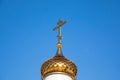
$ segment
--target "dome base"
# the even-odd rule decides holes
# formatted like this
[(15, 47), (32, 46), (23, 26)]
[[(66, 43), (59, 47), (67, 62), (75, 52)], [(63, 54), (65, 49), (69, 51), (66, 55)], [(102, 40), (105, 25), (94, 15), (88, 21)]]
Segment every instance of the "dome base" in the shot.
[(68, 75), (64, 73), (52, 73), (48, 75), (42, 80), (73, 80), (72, 77), (71, 77)]

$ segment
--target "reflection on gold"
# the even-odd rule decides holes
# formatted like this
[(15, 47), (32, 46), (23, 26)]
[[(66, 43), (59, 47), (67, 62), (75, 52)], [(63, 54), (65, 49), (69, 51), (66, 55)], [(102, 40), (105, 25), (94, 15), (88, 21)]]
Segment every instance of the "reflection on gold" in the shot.
[(74, 63), (63, 56), (56, 56), (48, 60), (42, 65), (41, 69), (41, 73), (43, 77), (47, 75), (48, 74), (55, 72), (63, 72), (68, 74), (74, 78), (74, 80), (75, 80), (75, 77), (77, 73), (77, 68), (75, 64)]

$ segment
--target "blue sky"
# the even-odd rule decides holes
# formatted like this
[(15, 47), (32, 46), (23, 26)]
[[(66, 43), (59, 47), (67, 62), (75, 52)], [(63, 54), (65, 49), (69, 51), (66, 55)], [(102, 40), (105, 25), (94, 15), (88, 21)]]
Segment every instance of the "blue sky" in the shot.
[(0, 0), (0, 80), (41, 80), (40, 69), (43, 62), (50, 58), (54, 56), (56, 52), (56, 48), (57, 38), (56, 40), (57, 31), (52, 31), (53, 27), (56, 26), (56, 22), (61, 18), (68, 21), (63, 27), (63, 37), (64, 35), (63, 44), (63, 55), (75, 62), (78, 68), (77, 80), (120, 80), (120, 0)]

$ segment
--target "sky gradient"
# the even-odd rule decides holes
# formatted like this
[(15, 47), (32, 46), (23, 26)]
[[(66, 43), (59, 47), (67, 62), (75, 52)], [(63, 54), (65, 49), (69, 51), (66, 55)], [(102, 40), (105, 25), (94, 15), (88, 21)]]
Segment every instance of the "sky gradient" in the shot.
[(78, 69), (77, 80), (120, 80), (120, 0), (0, 0), (0, 80), (41, 80), (40, 68), (43, 62), (50, 58), (54, 56), (56, 52), (56, 46), (57, 40), (56, 36), (58, 31), (51, 31), (56, 25), (58, 19), (62, 19), (67, 20), (67, 24), (63, 25), (63, 49), (62, 49), (64, 56), (76, 63)]

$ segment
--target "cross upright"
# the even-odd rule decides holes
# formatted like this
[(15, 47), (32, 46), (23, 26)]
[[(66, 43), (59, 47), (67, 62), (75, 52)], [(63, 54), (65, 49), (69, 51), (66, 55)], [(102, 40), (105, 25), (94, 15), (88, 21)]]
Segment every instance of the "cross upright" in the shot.
[(61, 19), (57, 22), (57, 26), (54, 28), (53, 29), (53, 30), (57, 30), (58, 28), (58, 33), (57, 37), (58, 39), (58, 43), (60, 43), (61, 45), (62, 41), (62, 37), (63, 39), (62, 34), (62, 26), (67, 22), (65, 20), (61, 20)]

